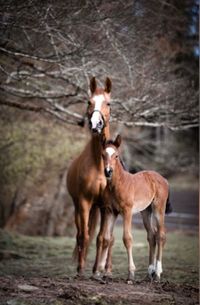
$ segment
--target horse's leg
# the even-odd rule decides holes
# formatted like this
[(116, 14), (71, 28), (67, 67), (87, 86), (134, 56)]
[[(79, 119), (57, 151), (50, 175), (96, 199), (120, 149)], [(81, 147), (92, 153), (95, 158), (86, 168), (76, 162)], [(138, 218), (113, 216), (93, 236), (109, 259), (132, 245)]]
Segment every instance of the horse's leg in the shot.
[(77, 229), (76, 240), (76, 245), (74, 249), (73, 254), (74, 259), (77, 258), (79, 251), (79, 250), (81, 246), (81, 228), (80, 215), (79, 210), (77, 206), (75, 206), (75, 224)]
[(123, 216), (123, 241), (127, 251), (128, 259), (128, 275), (127, 282), (130, 283), (131, 283), (134, 278), (135, 266), (133, 259), (132, 252), (133, 242), (131, 230), (132, 226), (132, 216), (131, 209), (127, 209), (129, 210), (125, 210)]
[(112, 233), (111, 236), (111, 237), (108, 250), (106, 262), (105, 269), (105, 275), (109, 277), (112, 276), (112, 248), (114, 244), (114, 237)]
[(77, 268), (78, 274), (82, 274), (83, 271), (85, 266), (85, 261), (88, 247), (89, 241), (88, 225), (89, 219), (89, 214), (91, 206), (91, 203), (84, 199), (83, 198), (80, 202), (80, 215), (81, 233), (80, 243), (79, 252), (78, 266)]
[(102, 208), (100, 210), (101, 215), (100, 222), (100, 228), (96, 241), (96, 255), (95, 262), (93, 268), (93, 274), (96, 276), (100, 276), (100, 271), (98, 270), (99, 262), (101, 257), (103, 242), (103, 236), (105, 224), (105, 210), (106, 209)]
[[(105, 271), (105, 268), (108, 261), (108, 259), (107, 259), (111, 253), (109, 254), (109, 250), (110, 244), (112, 241), (112, 235), (114, 227), (114, 224), (117, 216), (114, 214), (110, 212), (105, 212), (102, 230), (103, 234), (102, 237), (102, 249), (101, 254), (97, 267), (98, 271), (103, 272)], [(110, 271), (106, 269), (106, 274), (107, 276), (107, 271)]]
[(163, 270), (162, 269), (162, 255), (164, 246), (166, 241), (166, 237), (164, 221), (165, 213), (165, 205), (164, 208), (161, 208), (157, 209), (153, 212), (155, 216), (157, 226), (156, 239), (157, 247), (156, 266), (156, 279), (160, 281), (160, 277)]
[(149, 262), (148, 273), (151, 279), (152, 278), (153, 278), (155, 274), (155, 270), (156, 268), (155, 264), (156, 246), (156, 238), (155, 233), (152, 227), (151, 223), (152, 211), (148, 208), (141, 212), (143, 220), (144, 226), (147, 232), (147, 238), (149, 245)]

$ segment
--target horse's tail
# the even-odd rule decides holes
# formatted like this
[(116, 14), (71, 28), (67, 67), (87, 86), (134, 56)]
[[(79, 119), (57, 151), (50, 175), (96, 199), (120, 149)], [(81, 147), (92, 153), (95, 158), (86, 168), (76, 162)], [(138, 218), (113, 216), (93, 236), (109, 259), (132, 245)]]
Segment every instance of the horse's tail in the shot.
[(169, 199), (170, 195), (169, 193), (166, 204), (165, 214), (169, 214), (173, 211), (172, 206), (172, 204), (171, 204)]
[[(98, 206), (94, 204), (90, 210), (88, 226), (89, 240), (88, 248), (91, 243), (93, 239), (95, 234), (96, 228), (99, 218), (100, 214)], [(76, 260), (78, 256), (78, 246), (76, 241), (75, 249), (74, 247), (72, 258), (73, 257), (74, 260)]]

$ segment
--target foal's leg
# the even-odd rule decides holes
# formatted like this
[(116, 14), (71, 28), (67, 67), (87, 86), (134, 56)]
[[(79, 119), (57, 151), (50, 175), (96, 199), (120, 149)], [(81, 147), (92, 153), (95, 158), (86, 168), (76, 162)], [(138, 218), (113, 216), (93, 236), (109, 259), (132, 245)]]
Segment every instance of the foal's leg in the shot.
[(111, 265), (108, 264), (111, 264), (111, 249), (113, 241), (112, 236), (115, 221), (117, 217), (116, 215), (110, 212), (105, 212), (105, 216), (102, 228), (102, 233), (103, 231), (102, 238), (103, 236), (102, 243), (102, 249), (98, 264), (97, 263), (97, 268), (99, 272), (104, 272), (104, 271), (106, 267), (106, 273), (105, 275), (111, 271)]
[(109, 277), (110, 276), (112, 276), (112, 248), (114, 244), (114, 237), (112, 233), (109, 245), (107, 257), (106, 261), (105, 270), (105, 275)]
[(96, 255), (95, 262), (93, 268), (93, 274), (96, 276), (100, 276), (100, 273), (98, 269), (99, 263), (101, 256), (103, 244), (103, 239), (105, 223), (105, 214), (106, 212), (104, 208), (103, 208), (101, 209), (100, 210), (101, 215), (100, 226), (100, 230), (97, 237), (96, 242)]
[(127, 251), (128, 257), (128, 280), (127, 278), (128, 283), (132, 281), (134, 279), (135, 265), (133, 259), (132, 252), (133, 242), (131, 230), (132, 226), (132, 215), (131, 210), (126, 210), (123, 215), (123, 241)]
[(154, 212), (157, 225), (156, 239), (157, 247), (156, 266), (156, 279), (160, 281), (160, 277), (163, 270), (162, 269), (162, 257), (163, 249), (166, 241), (165, 224), (164, 226), (165, 209), (163, 212), (163, 209), (159, 209)]
[(155, 267), (156, 257), (156, 238), (154, 230), (154, 228), (152, 228), (152, 211), (148, 208), (141, 212), (143, 220), (144, 226), (147, 232), (147, 238), (149, 245), (149, 262), (148, 273), (151, 279), (152, 278), (155, 276), (156, 265)]

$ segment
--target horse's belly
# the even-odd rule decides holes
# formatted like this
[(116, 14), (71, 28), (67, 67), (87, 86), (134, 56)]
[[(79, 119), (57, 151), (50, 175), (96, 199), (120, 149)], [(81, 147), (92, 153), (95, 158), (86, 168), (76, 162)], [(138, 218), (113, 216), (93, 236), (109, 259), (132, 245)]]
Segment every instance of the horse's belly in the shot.
[(140, 212), (144, 210), (150, 205), (153, 200), (153, 195), (154, 194), (150, 195), (144, 197), (142, 196), (134, 199), (134, 201), (132, 209), (132, 214), (135, 214)]

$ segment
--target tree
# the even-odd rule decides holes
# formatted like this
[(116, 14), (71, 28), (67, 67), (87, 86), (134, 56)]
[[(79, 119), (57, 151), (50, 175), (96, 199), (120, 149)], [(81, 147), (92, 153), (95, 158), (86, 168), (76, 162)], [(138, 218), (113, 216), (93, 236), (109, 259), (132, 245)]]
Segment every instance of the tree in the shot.
[(30, 0), (25, 6), (22, 0), (7, 2), (1, 0), (1, 26), (2, 30), (0, 51), (1, 55), (1, 105), (20, 108), (38, 112), (45, 112), (67, 123), (76, 124), (82, 119), (84, 102), (87, 98), (88, 84), (90, 77), (94, 75), (102, 81), (108, 74), (112, 79), (114, 88), (113, 97), (113, 121), (120, 121), (129, 126), (166, 126), (173, 129), (180, 129), (198, 126), (198, 105), (197, 101), (198, 93), (198, 58), (194, 52), (198, 39), (198, 2), (185, 0), (180, 2), (176, 0), (167, 1), (143, 0), (129, 1), (125, 3), (113, 1), (67, 1), (60, 0), (55, 3), (47, 1), (38, 2)]

